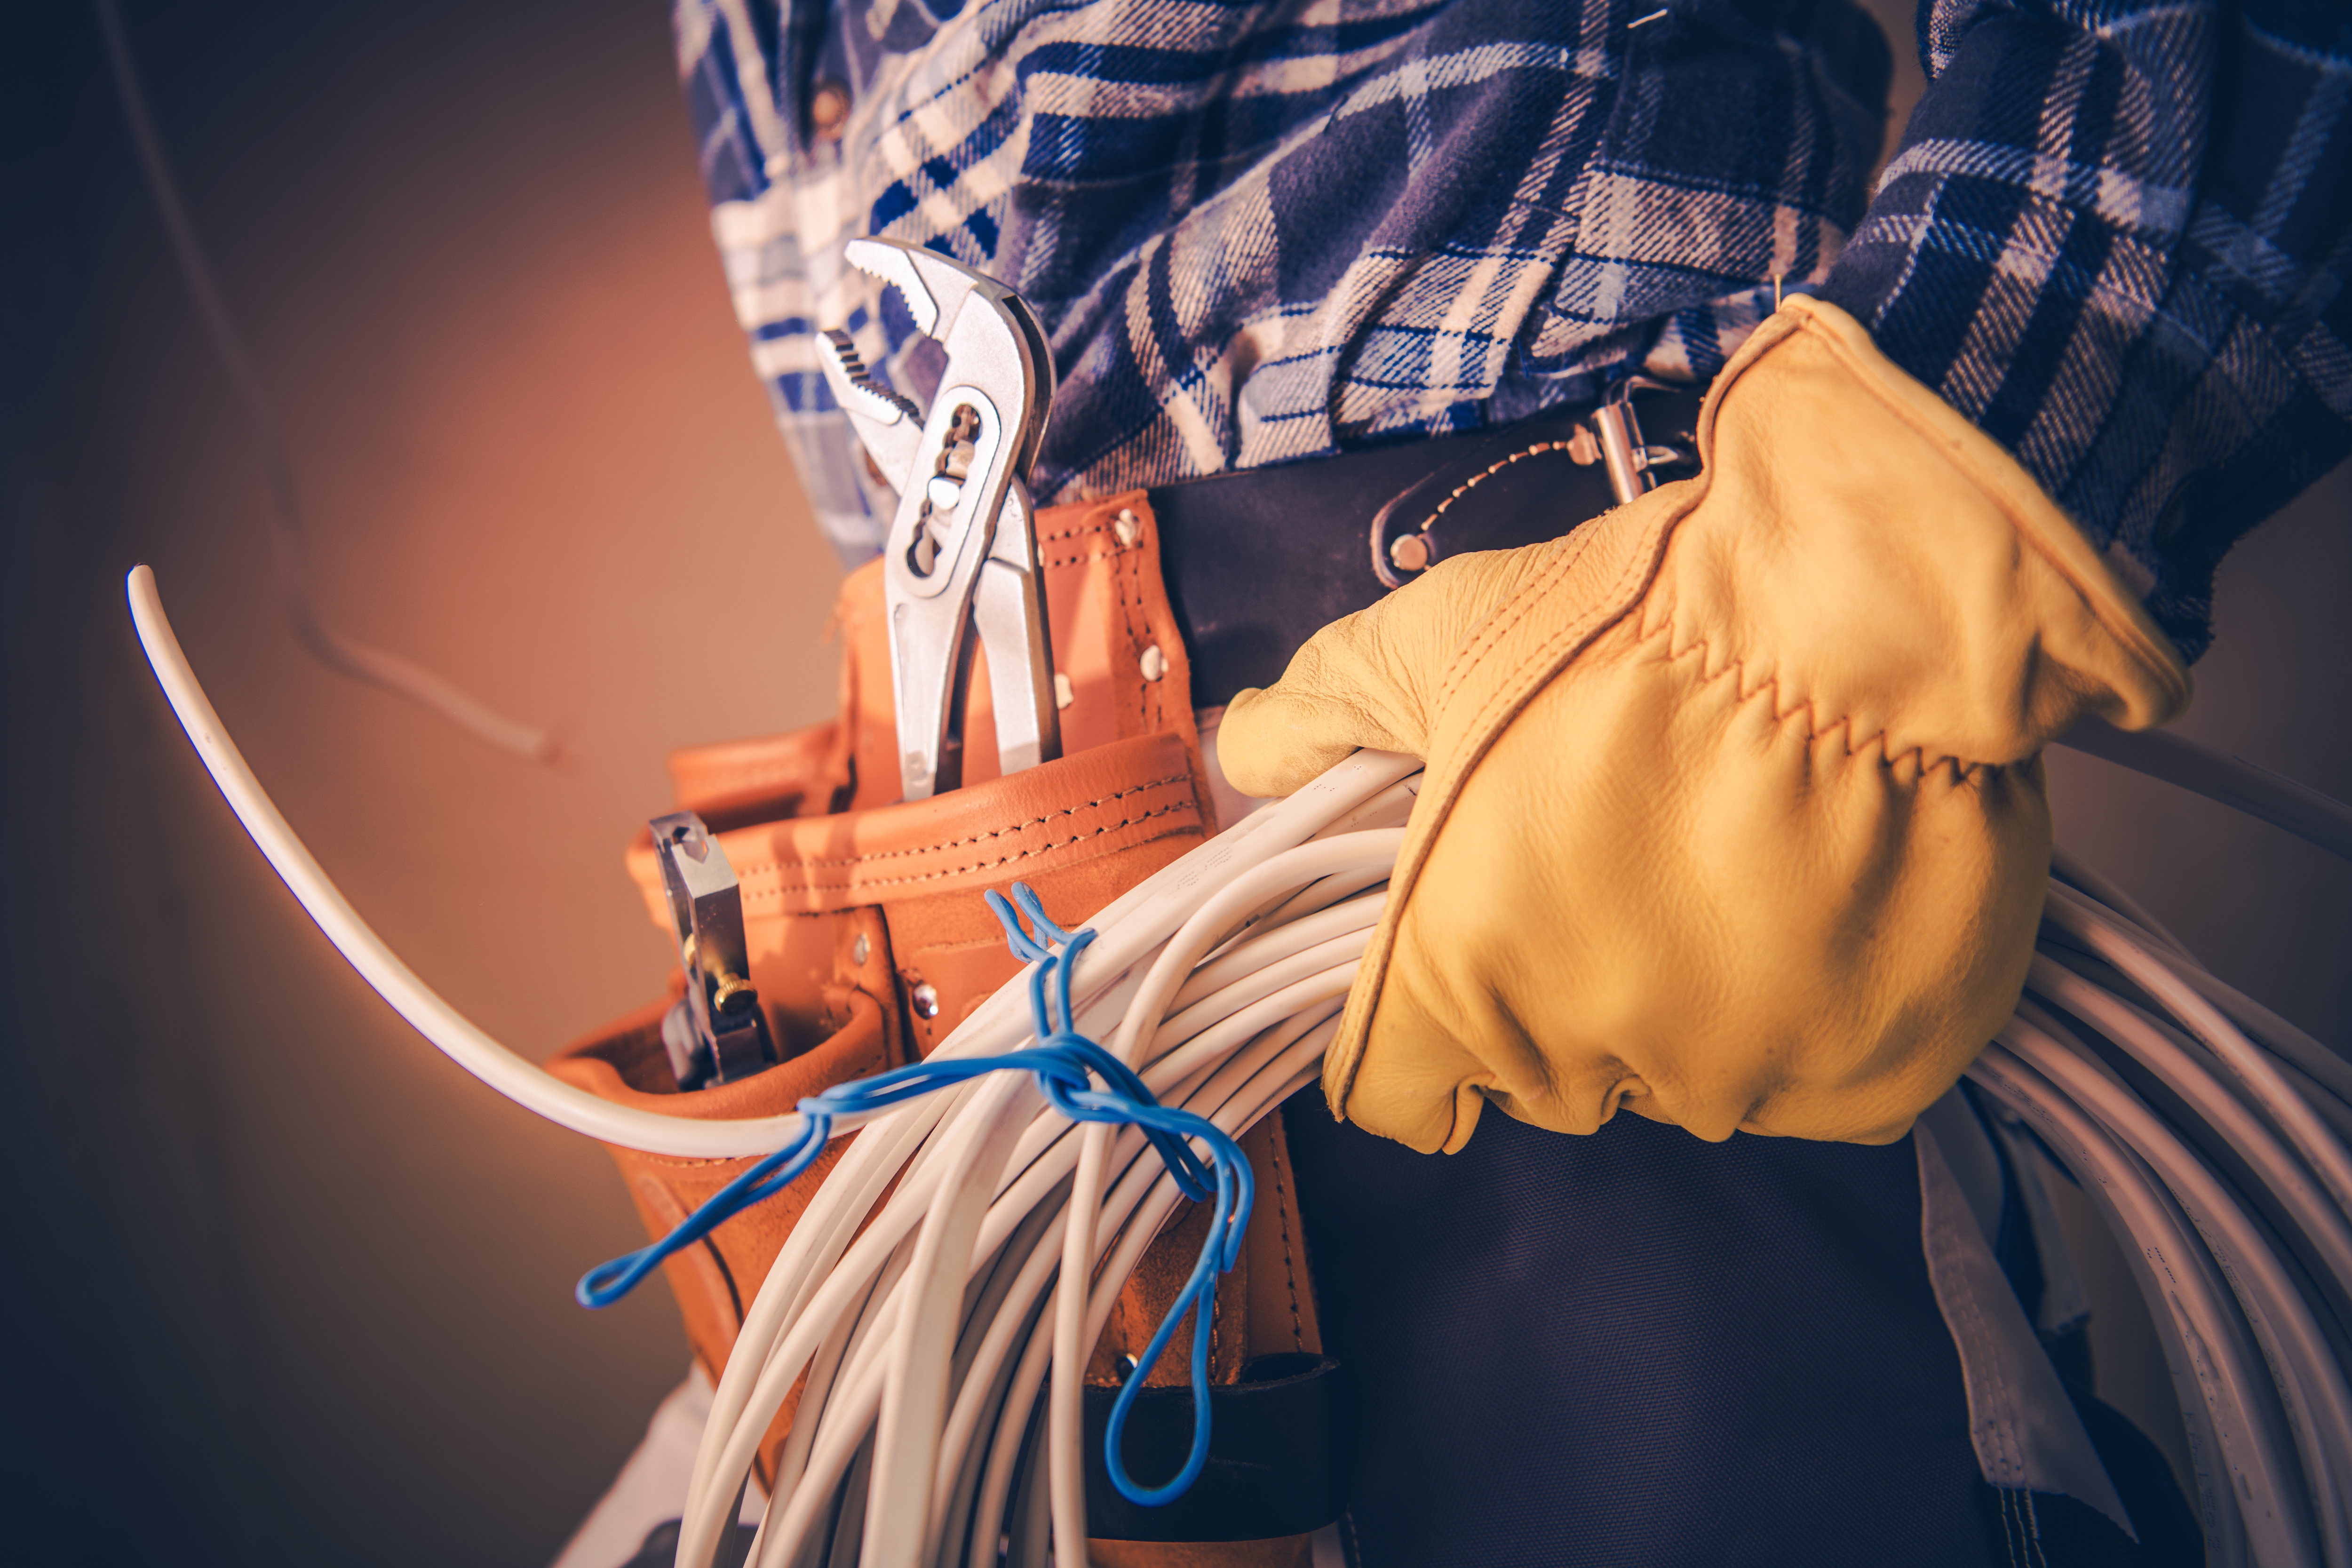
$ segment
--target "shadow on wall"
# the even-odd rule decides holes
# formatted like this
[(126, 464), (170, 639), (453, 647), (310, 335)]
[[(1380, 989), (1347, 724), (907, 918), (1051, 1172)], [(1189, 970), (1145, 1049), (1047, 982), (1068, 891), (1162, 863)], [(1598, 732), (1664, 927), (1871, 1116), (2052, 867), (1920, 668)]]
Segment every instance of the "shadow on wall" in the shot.
[[(349, 632), (424, 660), (517, 715), (564, 724), (577, 763), (554, 773), (506, 760), (398, 700), (331, 677), (299, 653), (275, 603), (255, 464), (136, 183), (88, 16), (70, 5), (29, 13), (0, 88), (0, 523), (5, 530), (7, 820), (17, 832), (0, 1136), (18, 1231), (0, 1397), (19, 1457), (3, 1468), (10, 1556), (46, 1563), (536, 1564), (553, 1554), (683, 1367), (683, 1344), (660, 1291), (594, 1316), (569, 1300), (580, 1269), (637, 1242), (635, 1221), (602, 1152), (504, 1104), (425, 1048), (345, 969), (252, 851), (187, 750), (140, 661), (120, 596), (124, 569), (151, 562), (198, 672), (278, 802), (363, 912), (453, 1002), (537, 1056), (658, 991), (668, 960), (618, 861), (631, 827), (667, 804), (660, 760), (674, 746), (807, 723), (830, 712), (835, 667), (820, 632), (838, 572), (802, 510), (720, 285), (659, 6), (631, 0), (366, 9), (237, 1), (125, 8), (189, 200), (278, 403), (308, 492), (320, 599)], [(2234, 980), (2335, 1043), (2352, 1039), (2352, 870), (2271, 830), (2090, 761), (2052, 762), (2061, 832)], [(2341, 795), (2352, 795), (2352, 659), (2329, 634), (2352, 595), (2352, 479), (2339, 472), (2231, 558), (2189, 733)], [(2163, 1408), (2120, 1311), (2103, 1321), (2113, 1397), (2137, 1413)]]
[(686, 1358), (666, 1291), (593, 1315), (570, 1300), (581, 1269), (643, 1239), (607, 1157), (497, 1099), (425, 1047), (348, 971), (256, 855), (186, 747), (142, 664), (121, 603), (123, 572), (152, 563), (192, 661), (286, 815), (385, 938), (462, 1009), (531, 1056), (660, 994), (670, 958), (620, 863), (631, 829), (669, 804), (662, 757), (677, 745), (789, 728), (830, 715), (835, 666), (821, 634), (839, 570), (808, 518), (745, 356), (716, 259), (662, 7), (639, 1), (365, 9), (237, 0), (196, 7), (130, 3), (125, 16), (192, 211), (280, 414), (307, 497), (318, 598), (344, 631), (418, 659), (514, 714), (562, 726), (575, 762), (561, 773), (510, 761), (402, 701), (326, 672), (297, 647), (277, 599), (254, 447), (202, 339), (130, 156), (89, 14), (71, 4), (17, 19), (2, 108), (0, 511), (7, 540), (9, 805), (18, 846), (2, 1116), (21, 1272), (8, 1282), (6, 1533), (10, 1561), (488, 1565), (545, 1563), (610, 1479)]

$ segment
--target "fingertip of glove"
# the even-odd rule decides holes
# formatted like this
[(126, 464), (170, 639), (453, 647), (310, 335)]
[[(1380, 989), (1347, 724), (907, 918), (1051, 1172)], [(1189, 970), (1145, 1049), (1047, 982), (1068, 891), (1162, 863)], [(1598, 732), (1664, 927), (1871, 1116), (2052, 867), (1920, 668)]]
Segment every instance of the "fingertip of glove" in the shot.
[(1215, 738), (1216, 762), (1226, 781), (1246, 796), (1270, 798), (1287, 795), (1320, 770), (1300, 771), (1296, 746), (1285, 743), (1277, 717), (1265, 700), (1270, 694), (1264, 689), (1246, 689), (1235, 694), (1227, 704)]

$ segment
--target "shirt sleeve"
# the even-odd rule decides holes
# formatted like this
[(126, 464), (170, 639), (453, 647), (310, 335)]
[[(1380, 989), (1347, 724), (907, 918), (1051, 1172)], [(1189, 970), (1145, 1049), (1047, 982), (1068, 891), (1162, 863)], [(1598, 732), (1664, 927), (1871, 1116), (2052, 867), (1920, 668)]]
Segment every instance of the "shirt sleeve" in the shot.
[(1930, 83), (1854, 237), (1821, 291), (1870, 326), (1883, 351), (2007, 447), (2100, 545), (2189, 658), (2209, 644), (2212, 574), (2230, 544), (2352, 451), (2352, 301), (2344, 286), (2352, 254), (2352, 7), (2320, 0), (1923, 0), (1921, 47)]

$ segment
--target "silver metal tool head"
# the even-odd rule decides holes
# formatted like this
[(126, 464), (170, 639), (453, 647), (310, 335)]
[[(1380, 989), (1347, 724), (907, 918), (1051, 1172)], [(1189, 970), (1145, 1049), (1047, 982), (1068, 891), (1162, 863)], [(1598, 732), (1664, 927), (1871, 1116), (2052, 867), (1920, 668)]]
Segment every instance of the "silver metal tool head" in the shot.
[(694, 1089), (710, 1081), (730, 1082), (762, 1070), (779, 1058), (751, 981), (740, 884), (725, 855), (698, 815), (688, 810), (656, 818), (649, 825), (678, 942), (688, 993), (664, 1022), (664, 1042), (680, 1089)]
[(836, 329), (824, 331), (819, 338), (819, 361), (831, 391), (891, 489), (903, 492), (910, 476), (921, 434), (923, 413), (914, 403), (873, 382), (849, 333)]
[(1008, 772), (1059, 754), (1058, 715), (1025, 478), (1042, 438), (1055, 379), (1049, 346), (1034, 313), (1005, 286), (943, 255), (898, 241), (869, 238), (849, 242), (845, 258), (898, 290), (916, 326), (946, 350), (946, 366), (928, 412), (875, 384), (845, 331), (825, 332), (820, 352), (828, 384), (898, 500), (885, 547), (885, 585), (905, 798), (920, 799), (960, 783), (963, 698), (975, 642), (987, 649), (1001, 764)]

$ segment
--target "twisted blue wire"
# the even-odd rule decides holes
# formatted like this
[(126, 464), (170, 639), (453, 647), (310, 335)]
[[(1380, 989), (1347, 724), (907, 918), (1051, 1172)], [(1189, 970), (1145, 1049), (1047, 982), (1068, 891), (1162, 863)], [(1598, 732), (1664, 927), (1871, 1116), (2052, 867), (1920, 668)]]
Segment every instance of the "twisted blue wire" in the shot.
[[(1203, 1117), (1160, 1104), (1131, 1068), (1076, 1030), (1070, 992), (1075, 963), (1096, 938), (1091, 928), (1071, 934), (1048, 919), (1034, 889), (1016, 881), (1011, 901), (993, 890), (985, 895), (1015, 957), (1034, 965), (1029, 982), (1036, 1047), (997, 1056), (923, 1061), (833, 1087), (797, 1103), (804, 1123), (799, 1138), (743, 1171), (660, 1240), (590, 1269), (574, 1289), (583, 1307), (601, 1308), (620, 1300), (667, 1257), (699, 1241), (724, 1221), (782, 1191), (822, 1157), (837, 1119), (885, 1109), (993, 1071), (1029, 1071), (1043, 1096), (1070, 1121), (1140, 1127), (1182, 1195), (1194, 1202), (1213, 1201), (1212, 1224), (1196, 1266), (1120, 1390), (1105, 1435), (1107, 1473), (1121, 1494), (1139, 1506), (1164, 1506), (1187, 1491), (1205, 1466), (1211, 1437), (1208, 1356), (1217, 1276), (1236, 1265), (1255, 1197), (1250, 1165), (1234, 1142)], [(1146, 1488), (1129, 1476), (1119, 1448), (1132, 1404), (1188, 1310), (1194, 1314), (1191, 1372), (1195, 1419), (1192, 1449), (1174, 1479), (1157, 1488)], [(1208, 1146), (1206, 1162), (1190, 1147), (1192, 1139)]]

